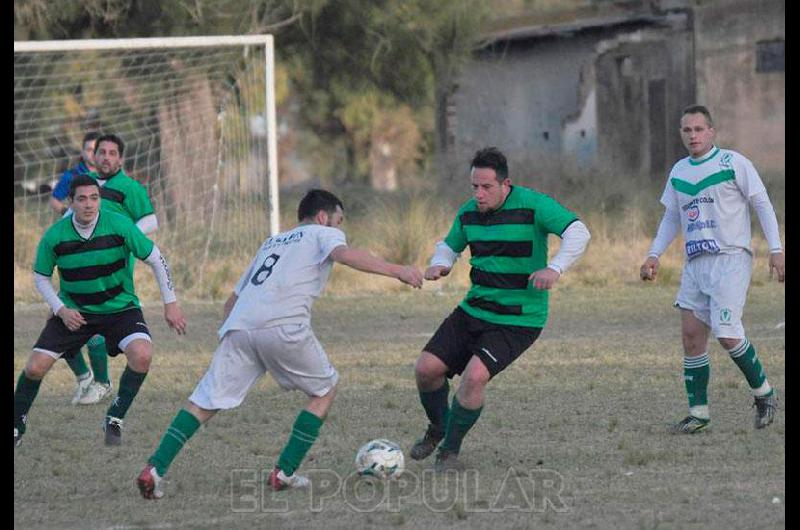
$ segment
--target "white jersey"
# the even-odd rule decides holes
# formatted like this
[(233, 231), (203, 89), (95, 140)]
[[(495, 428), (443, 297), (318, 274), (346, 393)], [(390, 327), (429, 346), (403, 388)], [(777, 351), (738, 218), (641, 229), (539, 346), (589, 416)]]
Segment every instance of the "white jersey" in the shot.
[(310, 324), (310, 312), (313, 302), (324, 289), (333, 265), (330, 253), (337, 247), (346, 245), (346, 235), (339, 229), (316, 224), (306, 224), (266, 239), (250, 266), (236, 286), (237, 301), (218, 333), (220, 340), (229, 330), (251, 330), (287, 324)]
[(687, 157), (677, 162), (671, 170), (661, 201), (667, 208), (679, 212), (687, 260), (705, 254), (751, 252), (751, 227), (749, 209), (749, 199), (766, 190), (752, 162), (738, 152), (714, 147), (706, 156), (697, 160)]

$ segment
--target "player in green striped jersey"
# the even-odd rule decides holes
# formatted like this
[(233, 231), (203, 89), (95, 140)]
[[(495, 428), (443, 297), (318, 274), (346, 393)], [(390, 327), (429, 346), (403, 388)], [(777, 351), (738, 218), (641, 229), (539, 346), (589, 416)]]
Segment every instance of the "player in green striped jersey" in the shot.
[[(528, 188), (512, 185), (505, 156), (497, 148), (489, 147), (477, 152), (471, 163), (471, 182), (473, 198), (462, 205), (446, 238), (437, 244), (436, 252), (425, 274), (426, 280), (437, 280), (448, 274), (460, 253), (469, 246), (472, 286), (458, 307), (445, 320), (425, 347), (416, 363), (415, 374), (422, 404), (430, 423), (424, 437), (415, 443), (411, 450), (411, 457), (420, 460), (429, 456), (440, 443), (435, 466), (438, 471), (461, 467), (457, 459), (464, 436), (477, 420), (483, 408), (485, 388), (489, 381), (507, 367), (537, 339), (547, 320), (548, 308), (548, 292), (572, 263), (583, 253), (590, 237), (588, 230), (576, 215), (548, 196)], [(554, 233), (563, 239), (557, 256), (548, 262), (547, 236)], [(461, 385), (448, 408), (449, 378), (461, 373)]]
[[(120, 445), (123, 420), (148, 372), (152, 355), (151, 338), (134, 289), (132, 255), (148, 263), (153, 270), (161, 292), (167, 324), (181, 334), (185, 333), (186, 321), (177, 301), (166, 261), (155, 244), (145, 236), (131, 220), (124, 216), (100, 208), (100, 188), (96, 180), (87, 175), (74, 177), (70, 189), (73, 213), (51, 226), (40, 240), (34, 266), (34, 275), (36, 286), (53, 312), (36, 343), (17, 384), (14, 397), (14, 423), (15, 447), (26, 430), (28, 412), (38, 392), (42, 380), (57, 359), (78, 349), (97, 333), (107, 338), (111, 357), (124, 352), (128, 361), (119, 383), (118, 393), (107, 412), (103, 425), (107, 445)], [(50, 279), (55, 268), (59, 269), (60, 282), (59, 293), (55, 292)]]

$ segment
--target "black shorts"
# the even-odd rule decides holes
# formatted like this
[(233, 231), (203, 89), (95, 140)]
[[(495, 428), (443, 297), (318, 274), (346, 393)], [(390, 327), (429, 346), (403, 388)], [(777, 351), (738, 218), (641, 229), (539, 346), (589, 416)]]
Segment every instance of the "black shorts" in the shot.
[(448, 368), (447, 377), (451, 378), (457, 374), (461, 374), (474, 354), (478, 356), (493, 377), (502, 371), (531, 346), (540, 335), (542, 328), (494, 324), (472, 317), (458, 306), (442, 323), (424, 349), (443, 361)]
[(55, 353), (60, 356), (71, 357), (85, 345), (92, 336), (99, 334), (105, 338), (107, 346), (108, 355), (113, 357), (121, 353), (119, 345), (122, 340), (134, 334), (142, 334), (150, 338), (150, 333), (140, 309), (135, 308), (112, 314), (97, 314), (81, 313), (87, 323), (74, 332), (69, 330), (59, 316), (50, 317), (32, 349)]

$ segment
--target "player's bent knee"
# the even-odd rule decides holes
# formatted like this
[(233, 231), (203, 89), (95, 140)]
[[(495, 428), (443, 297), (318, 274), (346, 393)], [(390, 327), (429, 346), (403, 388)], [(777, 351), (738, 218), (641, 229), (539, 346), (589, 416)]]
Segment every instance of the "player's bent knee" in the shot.
[(439, 358), (427, 351), (423, 351), (415, 365), (415, 373), (418, 380), (427, 381), (434, 380), (446, 375), (447, 371), (447, 367)]
[(125, 354), (132, 369), (138, 372), (145, 372), (149, 370), (152, 357), (152, 346), (150, 342), (145, 340), (136, 340), (131, 342), (125, 350)]
[(53, 360), (48, 356), (38, 355), (34, 354), (29, 359), (24, 370), (25, 374), (29, 379), (38, 380), (43, 379), (53, 364)]

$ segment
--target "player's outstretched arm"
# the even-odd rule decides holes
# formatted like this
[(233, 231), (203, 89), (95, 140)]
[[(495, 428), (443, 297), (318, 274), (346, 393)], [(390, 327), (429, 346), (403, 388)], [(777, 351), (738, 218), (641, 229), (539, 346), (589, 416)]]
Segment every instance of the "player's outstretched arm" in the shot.
[(174, 329), (179, 335), (185, 334), (187, 323), (184, 315), (180, 307), (177, 302), (177, 297), (174, 289), (174, 285), (166, 259), (160, 252), (157, 246), (153, 244), (153, 248), (149, 256), (144, 260), (151, 268), (159, 287), (164, 305), (164, 313), (165, 319), (170, 328)]
[(387, 262), (381, 258), (377, 257), (366, 251), (342, 245), (334, 249), (330, 255), (333, 260), (360, 271), (392, 277), (397, 279), (404, 283), (416, 288), (421, 288), (423, 280), (423, 275), (417, 268), (409, 265), (406, 266)]

